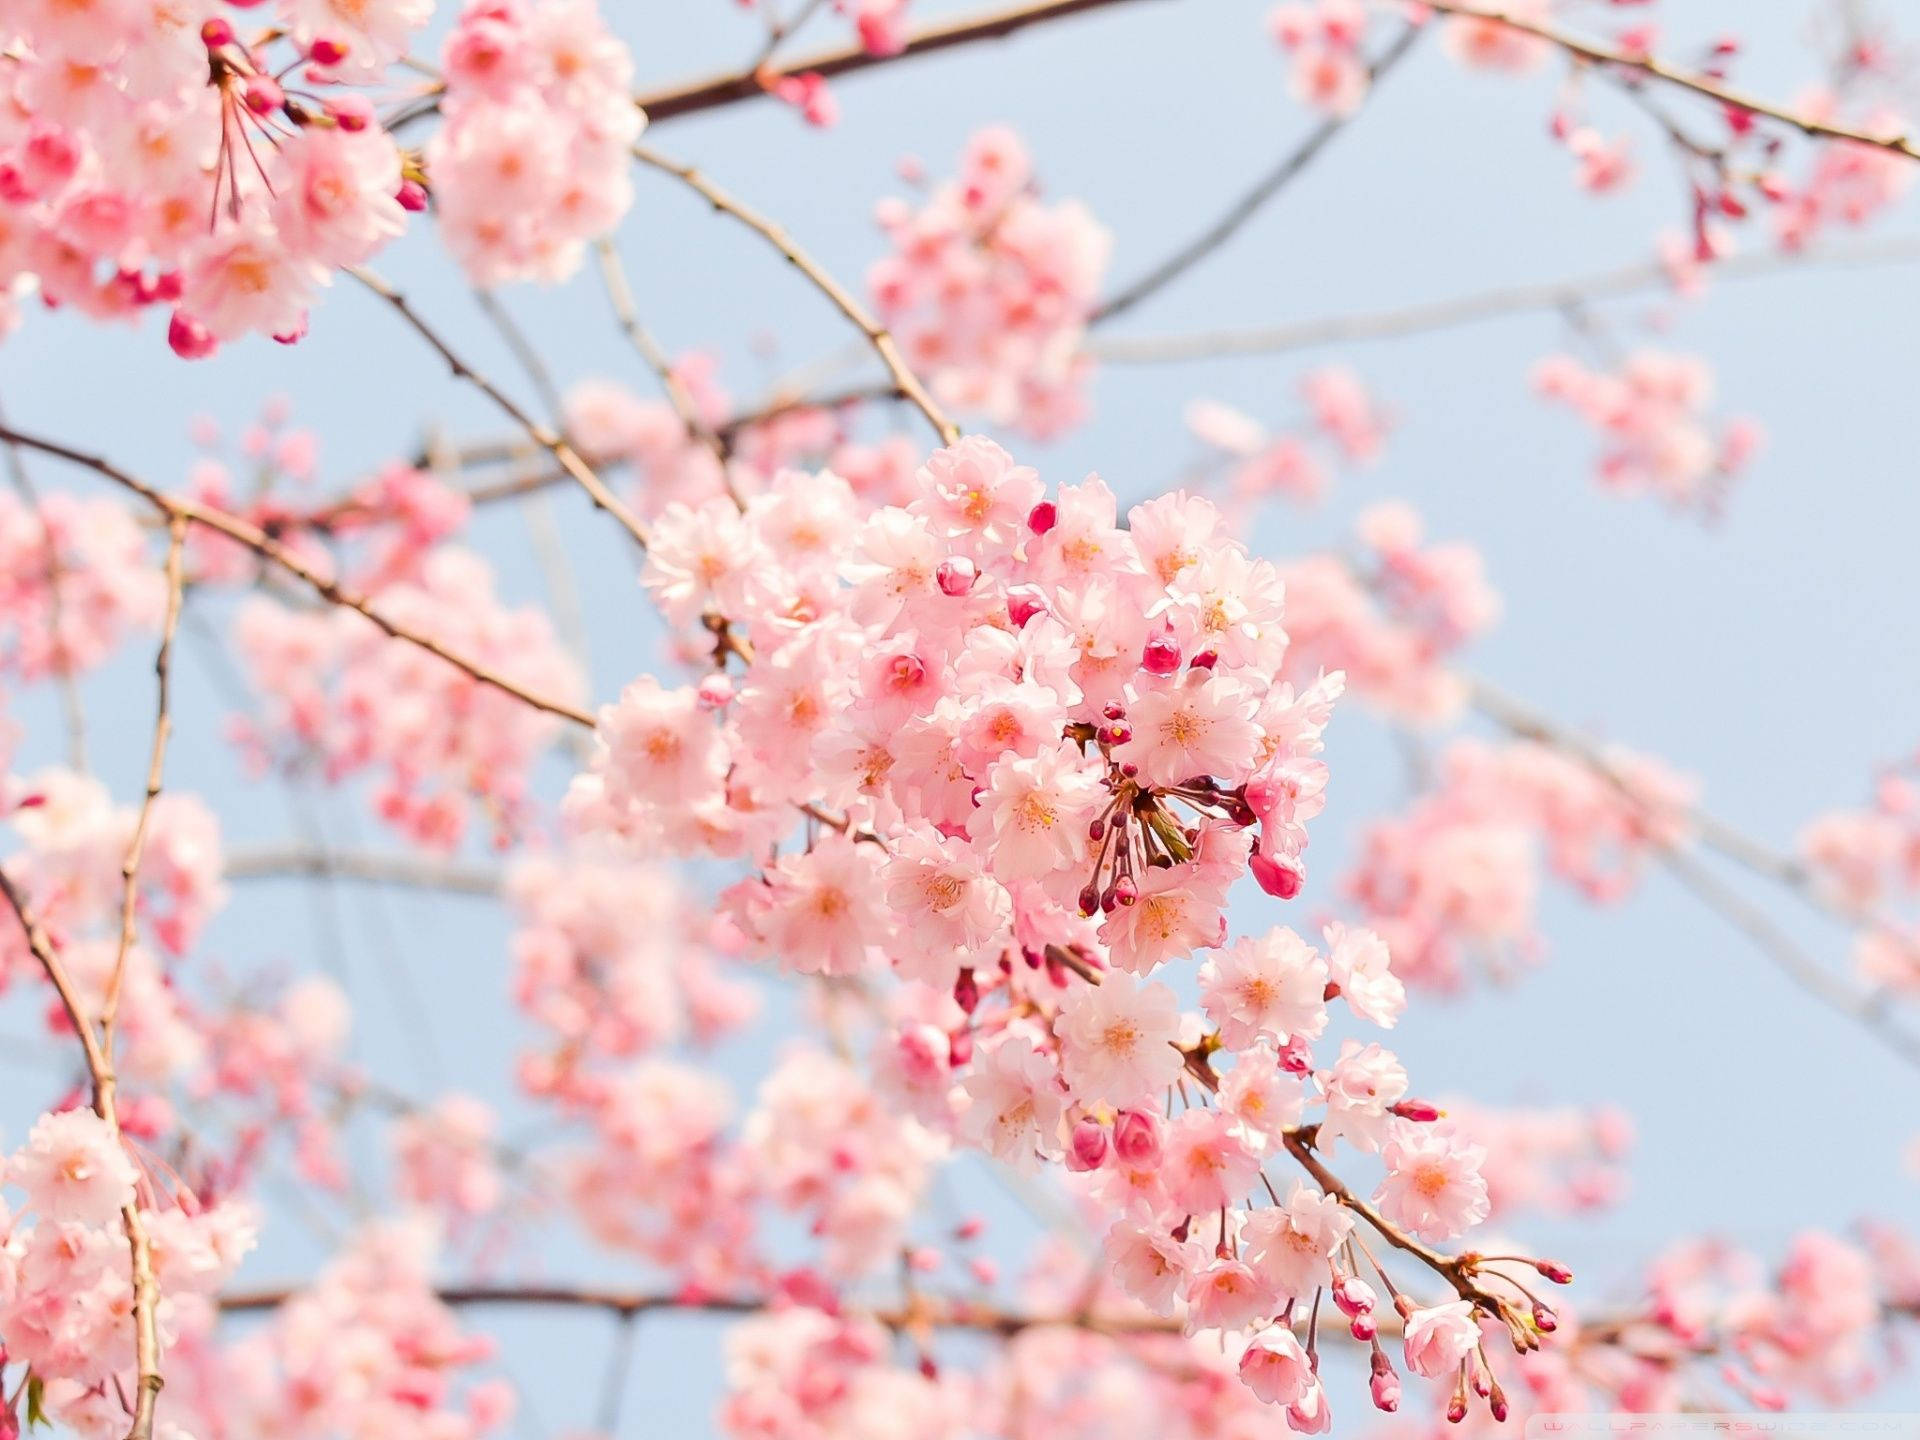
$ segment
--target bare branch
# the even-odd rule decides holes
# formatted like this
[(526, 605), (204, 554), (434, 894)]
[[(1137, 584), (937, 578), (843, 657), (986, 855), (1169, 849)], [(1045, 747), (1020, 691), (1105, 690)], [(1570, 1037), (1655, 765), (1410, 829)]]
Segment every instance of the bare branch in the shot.
[(231, 882), (285, 878), (336, 878), (373, 884), (490, 897), (500, 894), (503, 878), (498, 867), (429, 858), (409, 853), (384, 853), (329, 849), (312, 845), (291, 844), (251, 847), (227, 856), (223, 877)]
[(866, 337), (903, 395), (921, 412), (945, 445), (957, 441), (961, 432), (908, 367), (891, 333), (838, 281), (795, 243), (783, 228), (722, 190), (695, 168), (660, 155), (641, 143), (631, 149), (635, 159), (682, 181), (716, 209), (730, 215), (759, 234), (817, 287)]
[[(1089, 319), (1095, 325), (1128, 311), (1168, 285), (1227, 243), (1263, 206), (1303, 172), (1326, 147), (1360, 112), (1329, 117), (1319, 124), (1216, 221), (1187, 244), (1099, 306)], [(1369, 84), (1379, 83), (1411, 49), (1423, 27), (1409, 23), (1368, 70)]]

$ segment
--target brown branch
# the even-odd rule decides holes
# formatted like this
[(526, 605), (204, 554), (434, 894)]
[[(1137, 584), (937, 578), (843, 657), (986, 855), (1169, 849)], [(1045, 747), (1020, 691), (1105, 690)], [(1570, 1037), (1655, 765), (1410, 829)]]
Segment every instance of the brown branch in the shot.
[(643, 550), (648, 543), (644, 524), (607, 487), (565, 439), (546, 424), (536, 420), (485, 376), (463, 360), (394, 287), (377, 275), (361, 267), (345, 267), (345, 272), (386, 302), (442, 357), (455, 377), (473, 384), (510, 418), (540, 447), (549, 452), (560, 466), (586, 492), (596, 506), (617, 520)]
[[(1096, 325), (1132, 309), (1174, 281), (1228, 242), (1264, 205), (1301, 174), (1341, 131), (1358, 115), (1357, 109), (1353, 114), (1331, 116), (1322, 121), (1214, 223), (1173, 254), (1100, 305), (1092, 314), (1088, 323)], [(1408, 54), (1423, 29), (1419, 24), (1408, 24), (1385, 51), (1367, 68), (1370, 86), (1383, 78)]]
[(830, 79), (985, 40), (1003, 38), (1029, 27), (1126, 2), (1122, 0), (1045, 0), (1041, 3), (1018, 4), (924, 27), (910, 36), (901, 52), (879, 56), (854, 43), (802, 56), (776, 66), (764, 66), (671, 85), (635, 96), (635, 100), (653, 123), (762, 97), (783, 78), (812, 73)]
[(745, 504), (732, 478), (728, 441), (705, 422), (692, 395), (674, 367), (669, 356), (641, 322), (627, 275), (612, 237), (602, 237), (594, 243), (601, 274), (617, 322), (626, 338), (657, 378), (669, 402), (689, 437), (709, 450), (718, 465), (722, 484), (736, 508), (744, 510)]
[(945, 445), (955, 443), (961, 434), (957, 425), (947, 416), (906, 363), (892, 334), (838, 281), (795, 243), (783, 228), (724, 191), (694, 167), (670, 159), (639, 143), (632, 148), (632, 155), (642, 163), (680, 180), (716, 209), (730, 215), (763, 237), (818, 288), (864, 336), (878, 355), (900, 392), (919, 410)]
[(171, 706), (171, 657), (184, 600), (184, 551), (187, 523), (183, 517), (173, 516), (168, 525), (169, 542), (165, 570), (167, 597), (162, 633), (154, 665), (157, 683), (156, 713), (143, 801), (121, 866), (122, 882), (121, 925), (117, 953), (100, 1012), (103, 1051), (111, 1058), (115, 1025), (127, 961), (135, 940), (139, 873), (154, 808), (162, 789), (166, 755), (172, 727)]
[(1625, 50), (1581, 38), (1548, 23), (1453, 0), (1422, 0), (1427, 9), (1446, 15), (1482, 19), (1549, 42), (1583, 62), (1636, 73), (1710, 99), (1731, 110), (1774, 120), (1813, 138), (1854, 143), (1920, 160), (1920, 149), (1905, 136), (1872, 133), (1803, 115), (1734, 89), (1704, 75), (1682, 70), (1653, 56)]
[(368, 599), (347, 591), (311, 568), (297, 556), (245, 520), (189, 499), (167, 495), (104, 459), (0, 424), (0, 442), (11, 441), (90, 470), (141, 497), (170, 521), (182, 519), (225, 536), (300, 580), (326, 602), (358, 612), (389, 637), (414, 645), (465, 673), (478, 682), (509, 695), (534, 708), (591, 729), (597, 723), (590, 713), (570, 704), (534, 693), (485, 665), (454, 652), (431, 637), (407, 628), (376, 610)]

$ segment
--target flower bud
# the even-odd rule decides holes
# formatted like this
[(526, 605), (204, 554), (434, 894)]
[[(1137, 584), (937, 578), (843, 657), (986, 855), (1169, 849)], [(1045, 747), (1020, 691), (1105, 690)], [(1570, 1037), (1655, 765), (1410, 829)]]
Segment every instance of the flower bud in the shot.
[(1009, 619), (1016, 628), (1022, 628), (1037, 615), (1045, 613), (1047, 608), (1043, 597), (1030, 587), (1017, 587), (1008, 592), (1007, 600)]
[(1368, 1283), (1356, 1276), (1341, 1277), (1332, 1288), (1332, 1297), (1341, 1312), (1351, 1317), (1371, 1312), (1377, 1304), (1377, 1294)]
[(235, 43), (235, 35), (230, 23), (221, 17), (214, 17), (204, 21), (200, 32), (202, 41), (210, 51)]
[(177, 309), (169, 320), (168, 343), (176, 355), (183, 359), (196, 360), (210, 357), (218, 347), (218, 343), (201, 323)]
[(936, 572), (936, 583), (943, 594), (956, 598), (967, 594), (977, 580), (978, 572), (972, 561), (962, 557), (951, 557), (941, 563)]
[(1182, 658), (1179, 646), (1171, 635), (1161, 634), (1148, 640), (1143, 650), (1141, 667), (1154, 675), (1170, 675), (1179, 668)]
[(1536, 1302), (1532, 1307), (1531, 1313), (1535, 1328), (1543, 1333), (1552, 1333), (1557, 1330), (1558, 1323), (1556, 1313), (1545, 1305)]
[(265, 116), (279, 110), (285, 102), (285, 95), (277, 81), (266, 75), (255, 75), (247, 78), (242, 90), (242, 97), (249, 110), (258, 115)]
[(1429, 1122), (1438, 1120), (1442, 1113), (1438, 1107), (1427, 1101), (1416, 1099), (1407, 1099), (1390, 1106), (1390, 1113), (1403, 1119), (1418, 1122)]
[(955, 983), (953, 997), (956, 1003), (964, 1013), (971, 1014), (976, 1010), (980, 999), (980, 993), (974, 970), (970, 966), (961, 969)]
[(364, 95), (356, 92), (347, 92), (329, 98), (324, 109), (340, 129), (353, 133), (365, 131), (376, 119), (374, 108)]
[(1250, 870), (1262, 890), (1271, 895), (1284, 900), (1295, 898), (1302, 888), (1303, 878), (1299, 870), (1275, 860), (1262, 852), (1254, 851), (1249, 860)]
[(1373, 1402), (1379, 1410), (1389, 1413), (1397, 1411), (1401, 1398), (1401, 1385), (1398, 1375), (1390, 1369), (1375, 1372), (1370, 1381), (1370, 1390)]
[(1205, 649), (1195, 654), (1189, 662), (1190, 668), (1197, 671), (1209, 671), (1214, 668), (1218, 660), (1217, 652), (1211, 649)]
[(1159, 1115), (1152, 1110), (1130, 1109), (1121, 1112), (1116, 1118), (1113, 1128), (1113, 1147), (1120, 1160), (1132, 1167), (1147, 1168), (1157, 1165), (1162, 1151), (1163, 1124)]
[(696, 697), (701, 708), (710, 711), (722, 709), (734, 699), (734, 683), (728, 675), (713, 674), (704, 677), (696, 689)]
[(309, 46), (308, 57), (315, 64), (326, 67), (335, 67), (345, 60), (349, 52), (346, 43), (327, 37), (317, 37)]
[(1091, 1118), (1083, 1118), (1073, 1127), (1066, 1164), (1069, 1170), (1083, 1172), (1094, 1170), (1104, 1163), (1109, 1150), (1109, 1135), (1105, 1127)]
[(402, 208), (412, 213), (420, 213), (426, 211), (428, 204), (428, 194), (424, 186), (416, 181), (410, 179), (403, 181), (396, 194), (395, 198)]
[(1056, 505), (1050, 501), (1041, 501), (1032, 508), (1027, 518), (1028, 529), (1035, 535), (1045, 534), (1056, 525), (1058, 517)]
[(1566, 1266), (1558, 1262), (1546, 1259), (1536, 1259), (1533, 1267), (1544, 1277), (1557, 1284), (1570, 1284), (1573, 1279), (1573, 1272)]
[(1352, 1317), (1349, 1327), (1351, 1334), (1356, 1341), (1367, 1342), (1375, 1338), (1378, 1333), (1378, 1321), (1371, 1312), (1363, 1312)]

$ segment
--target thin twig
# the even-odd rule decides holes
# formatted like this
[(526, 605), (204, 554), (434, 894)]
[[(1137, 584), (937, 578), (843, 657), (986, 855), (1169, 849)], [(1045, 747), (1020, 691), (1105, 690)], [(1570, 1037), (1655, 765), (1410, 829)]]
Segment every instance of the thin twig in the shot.
[(223, 875), (228, 882), (290, 878), (336, 878), (367, 883), (489, 897), (499, 895), (504, 880), (499, 868), (480, 864), (434, 859), (403, 852), (387, 853), (334, 849), (316, 845), (288, 844), (251, 847), (227, 855)]
[(412, 644), (466, 673), (476, 681), (507, 694), (539, 710), (592, 729), (595, 717), (574, 705), (535, 693), (487, 666), (454, 652), (429, 636), (413, 630), (383, 615), (364, 597), (348, 592), (246, 521), (193, 500), (167, 495), (100, 457), (87, 454), (59, 442), (0, 426), (0, 442), (9, 440), (92, 471), (139, 496), (170, 521), (178, 517), (227, 537), (303, 582), (325, 602), (355, 611), (390, 637)]
[[(1623, 297), (1672, 286), (1672, 272), (1663, 264), (1649, 262), (1556, 281), (1492, 288), (1443, 300), (1381, 310), (1347, 313), (1280, 324), (1179, 334), (1091, 338), (1085, 349), (1094, 359), (1113, 364), (1158, 364), (1275, 353), (1333, 345), (1407, 337), (1519, 314), (1562, 309), (1567, 303)], [(1820, 265), (1866, 265), (1909, 262), (1920, 257), (1920, 236), (1901, 235), (1817, 253), (1759, 252), (1718, 260), (1704, 271), (1712, 279), (1747, 280)]]
[(1836, 140), (1854, 143), (1920, 160), (1920, 149), (1904, 134), (1873, 133), (1796, 112), (1734, 89), (1710, 77), (1677, 68), (1653, 56), (1583, 39), (1546, 22), (1453, 0), (1421, 0), (1428, 9), (1446, 15), (1482, 19), (1549, 42), (1581, 61), (1637, 73), (1708, 98), (1733, 111), (1768, 118), (1797, 130), (1811, 138)]
[(594, 242), (599, 268), (616, 320), (626, 338), (657, 378), (669, 402), (690, 438), (708, 449), (718, 464), (722, 485), (737, 508), (744, 509), (744, 502), (731, 475), (729, 443), (702, 418), (695, 400), (662, 347), (641, 322), (627, 275), (611, 236)]
[(66, 577), (54, 532), (18, 445), (10, 442), (5, 445), (8, 472), (11, 483), (40, 524), (45, 561), (45, 575), (48, 591), (49, 670), (60, 696), (67, 739), (68, 763), (72, 770), (83, 773), (87, 770), (86, 719), (78, 683), (65, 648), (62, 586)]
[(760, 235), (816, 286), (866, 337), (902, 393), (919, 410), (946, 445), (954, 444), (961, 434), (958, 426), (947, 416), (906, 363), (892, 334), (873, 317), (858, 299), (795, 242), (783, 228), (717, 186), (696, 168), (664, 156), (642, 144), (632, 146), (632, 155), (642, 163), (680, 180), (716, 209), (730, 215)]
[(376, 274), (361, 267), (346, 267), (345, 272), (386, 302), (442, 357), (455, 377), (473, 384), (507, 415), (539, 446), (549, 452), (564, 471), (583, 488), (596, 506), (615, 518), (643, 550), (648, 537), (644, 525), (606, 485), (564, 438), (547, 425), (533, 418), (487, 377), (464, 360), (433, 327), (429, 325), (398, 290)]
[[(1276, 195), (1304, 171), (1325, 148), (1360, 112), (1331, 116), (1321, 122), (1216, 221), (1173, 254), (1100, 305), (1090, 317), (1090, 324), (1098, 324), (1128, 311), (1166, 287), (1225, 244)], [(1409, 23), (1368, 69), (1369, 87), (1378, 83), (1409, 53), (1423, 27)]]
[(172, 728), (171, 703), (171, 665), (173, 648), (184, 600), (184, 548), (188, 522), (176, 515), (168, 523), (169, 542), (165, 570), (167, 597), (163, 627), (154, 665), (157, 684), (156, 714), (143, 799), (121, 868), (122, 878), (121, 926), (117, 952), (100, 1011), (103, 1050), (111, 1060), (117, 1014), (128, 958), (135, 941), (139, 873), (155, 805), (162, 791), (167, 750)]

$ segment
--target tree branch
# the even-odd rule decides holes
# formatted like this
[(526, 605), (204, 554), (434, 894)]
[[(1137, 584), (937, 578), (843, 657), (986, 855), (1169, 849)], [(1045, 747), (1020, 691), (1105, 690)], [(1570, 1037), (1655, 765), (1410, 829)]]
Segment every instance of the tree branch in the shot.
[[(1128, 311), (1168, 285), (1229, 241), (1263, 206), (1306, 169), (1323, 150), (1359, 114), (1329, 116), (1319, 124), (1214, 223), (1187, 244), (1099, 306), (1088, 321), (1094, 326)], [(1381, 80), (1408, 54), (1423, 28), (1411, 22), (1368, 69), (1369, 86)]]

